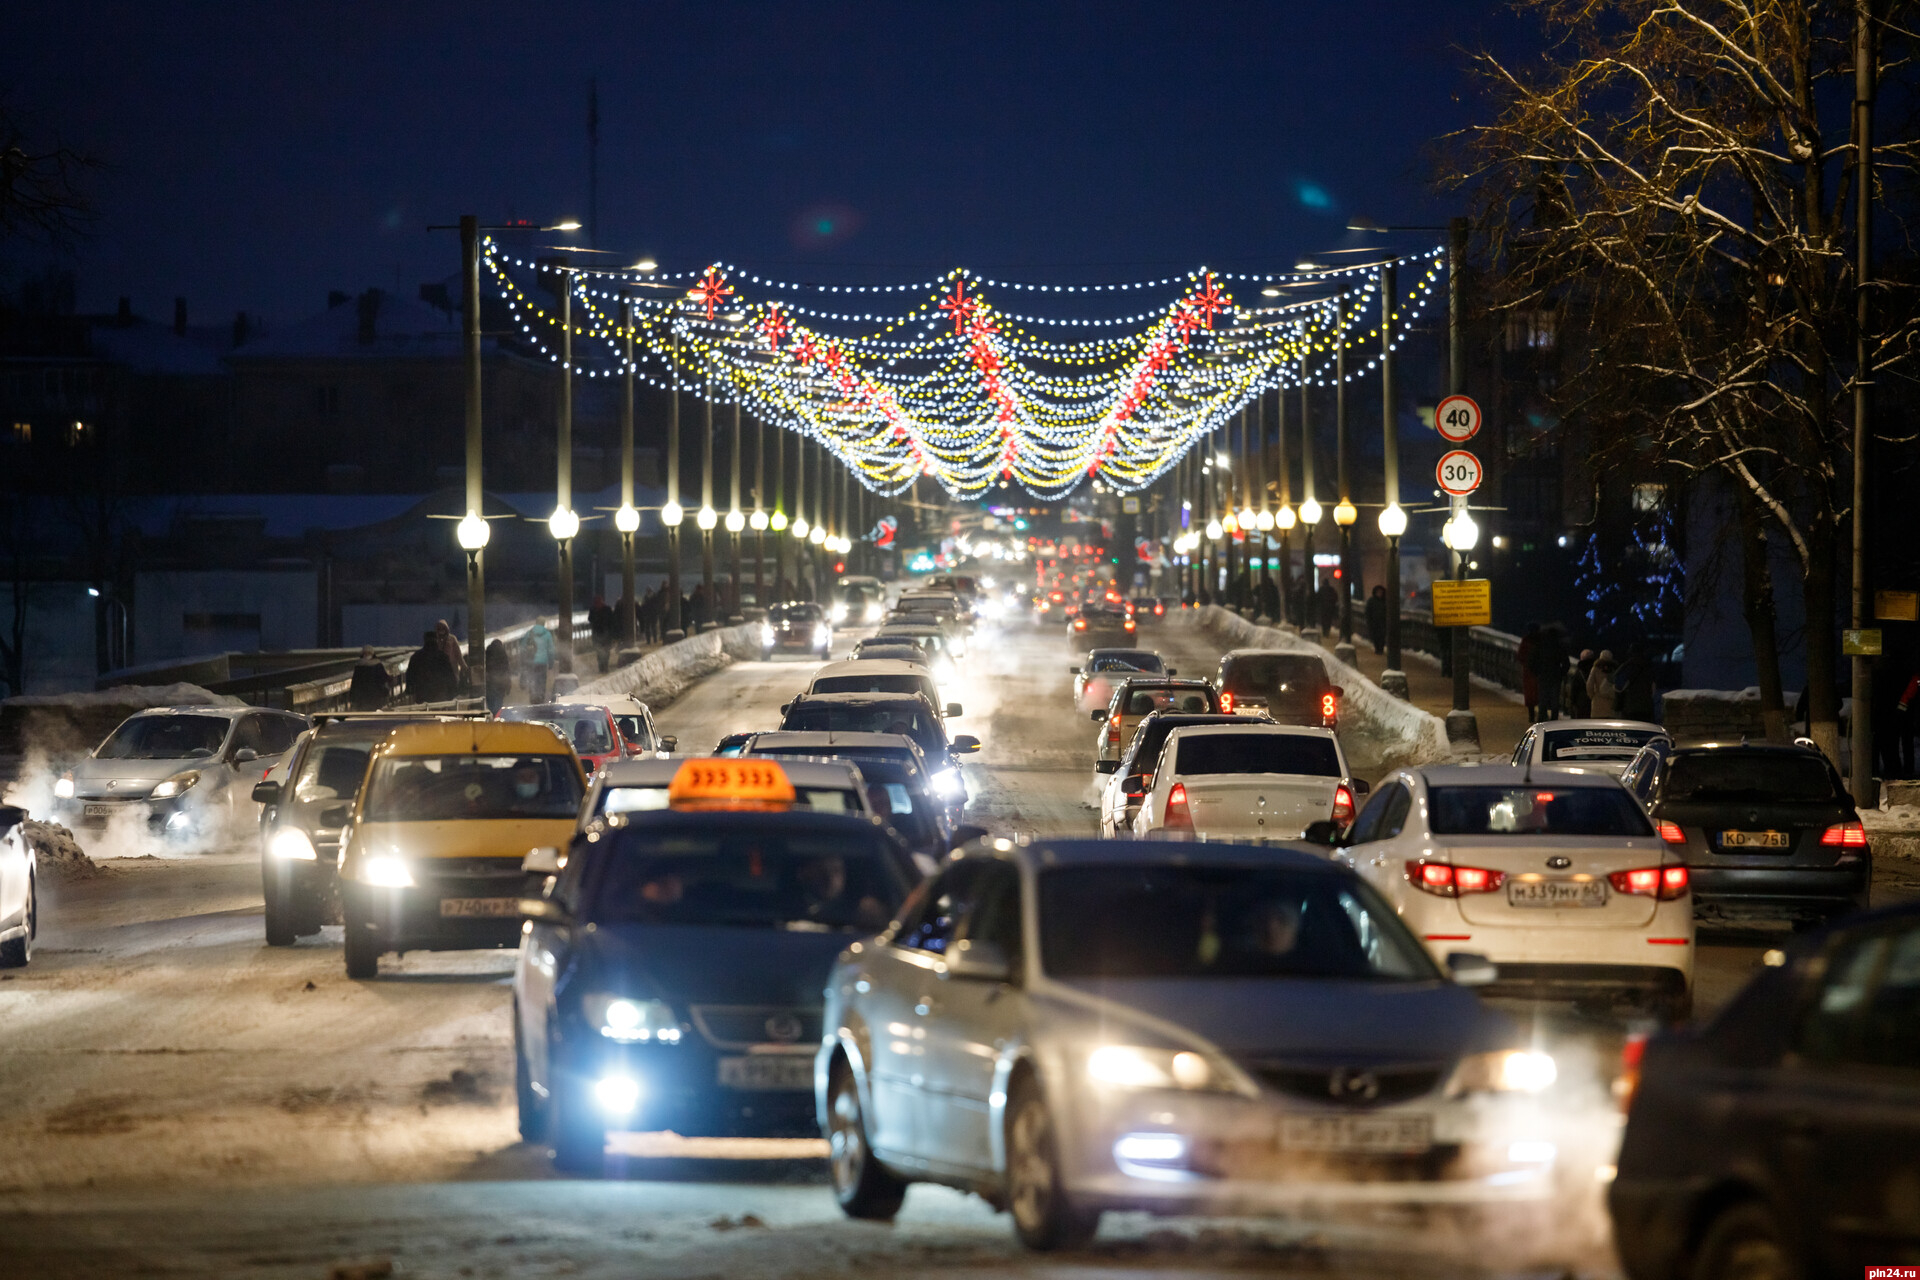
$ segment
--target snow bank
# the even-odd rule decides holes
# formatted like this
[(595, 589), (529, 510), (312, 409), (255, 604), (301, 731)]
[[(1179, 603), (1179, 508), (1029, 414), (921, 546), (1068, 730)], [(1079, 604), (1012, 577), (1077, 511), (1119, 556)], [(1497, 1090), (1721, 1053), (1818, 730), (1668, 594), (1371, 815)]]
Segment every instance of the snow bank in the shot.
[(52, 879), (67, 881), (90, 879), (99, 873), (99, 868), (82, 849), (70, 830), (56, 823), (28, 820), (22, 824), (22, 832), (34, 852), (38, 872)]
[(1271, 649), (1313, 654), (1323, 659), (1331, 679), (1344, 690), (1342, 742), (1357, 769), (1383, 769), (1454, 760), (1443, 720), (1385, 692), (1357, 669), (1337, 659), (1328, 649), (1276, 628), (1258, 625), (1215, 605), (1199, 610), (1199, 627), (1226, 647)]
[(759, 622), (705, 632), (645, 653), (632, 664), (580, 685), (568, 699), (586, 701), (595, 696), (625, 696), (635, 698), (656, 709), (671, 702), (695, 682), (726, 667), (735, 660), (756, 659), (761, 655)]
[(241, 698), (217, 694), (200, 686), (182, 682), (163, 686), (118, 686), (102, 690), (43, 695), (22, 695), (0, 701), (0, 710), (19, 708), (125, 708), (129, 711), (157, 707), (180, 706), (247, 706)]

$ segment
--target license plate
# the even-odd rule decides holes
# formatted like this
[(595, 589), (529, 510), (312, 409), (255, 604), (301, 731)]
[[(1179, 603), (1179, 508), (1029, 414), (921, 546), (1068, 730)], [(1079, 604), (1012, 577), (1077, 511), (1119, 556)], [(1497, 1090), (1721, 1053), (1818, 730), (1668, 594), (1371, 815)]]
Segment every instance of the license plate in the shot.
[(110, 817), (121, 810), (123, 806), (115, 804), (97, 803), (89, 803), (84, 806), (84, 817)]
[(769, 1054), (720, 1058), (718, 1064), (718, 1080), (722, 1087), (749, 1090), (812, 1090), (814, 1083), (812, 1055)]
[(518, 898), (447, 898), (440, 901), (440, 916), (445, 917), (505, 917), (518, 915)]
[(1790, 833), (1779, 831), (1752, 831), (1726, 830), (1720, 834), (1720, 843), (1722, 848), (1758, 848), (1781, 849), (1791, 847)]
[(1582, 881), (1566, 879), (1545, 880), (1512, 880), (1507, 884), (1509, 905), (1520, 908), (1603, 908), (1608, 900), (1608, 886), (1604, 880), (1597, 879)]
[(1283, 1121), (1280, 1145), (1287, 1150), (1373, 1154), (1415, 1154), (1427, 1152), (1432, 1144), (1431, 1117), (1423, 1115), (1333, 1115), (1329, 1116), (1290, 1116)]

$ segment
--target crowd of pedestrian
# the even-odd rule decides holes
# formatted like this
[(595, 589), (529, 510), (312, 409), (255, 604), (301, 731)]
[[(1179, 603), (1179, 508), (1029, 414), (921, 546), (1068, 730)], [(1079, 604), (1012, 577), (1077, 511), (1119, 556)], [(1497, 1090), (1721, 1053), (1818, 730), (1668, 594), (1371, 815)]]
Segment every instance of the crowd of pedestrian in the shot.
[(1529, 622), (1515, 653), (1520, 669), (1522, 698), (1530, 722), (1569, 719), (1627, 719), (1654, 723), (1657, 713), (1653, 657), (1639, 641), (1630, 642), (1623, 658), (1617, 659), (1612, 649), (1583, 648), (1575, 652), (1565, 627), (1557, 622)]

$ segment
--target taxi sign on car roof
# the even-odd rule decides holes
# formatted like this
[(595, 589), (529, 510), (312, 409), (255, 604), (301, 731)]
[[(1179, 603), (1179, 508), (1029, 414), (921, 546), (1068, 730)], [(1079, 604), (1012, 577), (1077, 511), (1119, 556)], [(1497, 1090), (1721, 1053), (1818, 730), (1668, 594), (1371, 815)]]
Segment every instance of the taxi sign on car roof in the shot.
[(725, 809), (775, 810), (787, 808), (796, 798), (796, 792), (786, 772), (777, 762), (756, 759), (714, 758), (689, 760), (680, 767), (667, 788), (669, 807), (682, 810)]

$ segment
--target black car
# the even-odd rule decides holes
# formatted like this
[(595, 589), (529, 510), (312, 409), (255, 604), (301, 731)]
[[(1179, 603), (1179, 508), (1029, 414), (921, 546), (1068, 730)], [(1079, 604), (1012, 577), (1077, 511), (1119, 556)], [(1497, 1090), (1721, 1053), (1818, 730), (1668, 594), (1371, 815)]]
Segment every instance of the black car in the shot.
[(1131, 647), (1138, 627), (1135, 620), (1124, 606), (1099, 606), (1088, 604), (1068, 624), (1067, 633), (1070, 647), (1079, 652), (1101, 647)]
[(1221, 657), (1214, 682), (1224, 711), (1266, 714), (1280, 724), (1337, 728), (1339, 701), (1345, 690), (1331, 682), (1323, 660), (1317, 655), (1279, 650), (1233, 650)]
[(780, 730), (791, 732), (848, 732), (900, 734), (914, 740), (925, 756), (933, 789), (946, 801), (951, 819), (957, 823), (968, 797), (958, 766), (958, 757), (979, 751), (980, 743), (973, 735), (956, 735), (950, 742), (939, 712), (918, 695), (882, 694), (807, 694), (796, 698), (786, 706)]
[(886, 928), (909, 892), (911, 858), (876, 817), (798, 812), (670, 811), (599, 818), (577, 836), (540, 897), (521, 903), (529, 921), (514, 979), (516, 1090), (522, 1137), (549, 1142), (562, 1168), (599, 1172), (608, 1131), (672, 1131), (685, 1135), (800, 1136), (814, 1134), (813, 1057), (821, 1038), (824, 983), (834, 959), (851, 941)]
[(1636, 1070), (1629, 1061), (1630, 1112), (1609, 1197), (1619, 1257), (1630, 1280), (1753, 1280), (1872, 1276), (1871, 1266), (1920, 1264), (1920, 905), (1864, 914), (1767, 956), (1768, 966), (1706, 1027), (1667, 1034), (1644, 1044)]
[(831, 655), (832, 631), (825, 609), (817, 603), (798, 602), (772, 605), (768, 608), (761, 630), (762, 661), (781, 654), (803, 654), (824, 659)]
[(1129, 829), (1147, 789), (1168, 735), (1176, 728), (1199, 725), (1273, 723), (1267, 717), (1219, 713), (1202, 713), (1162, 710), (1150, 712), (1140, 719), (1129, 743), (1117, 760), (1101, 760), (1096, 763), (1098, 773), (1120, 773), (1121, 781), (1112, 813), (1105, 812), (1106, 796), (1103, 792), (1103, 822), (1111, 818), (1116, 831)]
[(1716, 919), (1787, 918), (1805, 926), (1867, 907), (1873, 862), (1865, 829), (1841, 778), (1823, 755), (1813, 748), (1759, 744), (1676, 747), (1663, 744), (1644, 749), (1627, 768), (1621, 781), (1645, 803), (1664, 840), (1684, 850), (1698, 917)]

